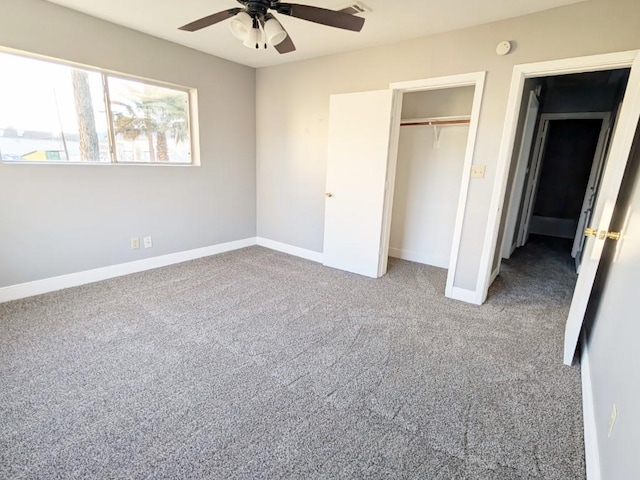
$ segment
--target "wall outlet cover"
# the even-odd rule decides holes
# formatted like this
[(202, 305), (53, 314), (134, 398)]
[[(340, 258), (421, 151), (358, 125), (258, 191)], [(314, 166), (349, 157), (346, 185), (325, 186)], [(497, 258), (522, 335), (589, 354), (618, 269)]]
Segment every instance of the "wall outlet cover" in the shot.
[(152, 238), (151, 236), (148, 236), (144, 237), (144, 248), (150, 248), (153, 246), (152, 242)]
[(139, 249), (140, 247), (140, 241), (138, 237), (132, 237), (130, 241), (131, 250), (132, 249)]

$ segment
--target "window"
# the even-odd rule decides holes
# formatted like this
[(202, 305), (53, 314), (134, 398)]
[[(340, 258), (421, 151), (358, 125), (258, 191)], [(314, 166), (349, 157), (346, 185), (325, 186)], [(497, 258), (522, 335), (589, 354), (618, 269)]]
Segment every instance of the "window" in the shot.
[(191, 93), (188, 89), (166, 86), (76, 67), (0, 52), (0, 159), (4, 162), (86, 163), (91, 164), (125, 163), (193, 164), (190, 112)]

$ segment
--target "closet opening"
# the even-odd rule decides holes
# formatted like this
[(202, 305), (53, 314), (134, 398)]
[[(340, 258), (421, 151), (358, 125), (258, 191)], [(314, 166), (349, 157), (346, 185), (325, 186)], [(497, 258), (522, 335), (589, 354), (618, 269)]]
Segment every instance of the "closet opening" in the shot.
[(580, 270), (585, 244), (585, 229), (589, 227), (600, 186), (621, 103), (628, 83), (630, 68), (532, 78), (526, 80), (521, 105), (515, 145), (508, 180), (498, 245), (499, 252), (494, 261), (496, 272), (501, 256), (504, 260), (498, 274), (507, 281), (513, 266), (522, 263), (546, 260), (556, 269), (548, 275), (564, 275), (574, 283)]
[(465, 86), (443, 89), (411, 92), (403, 94), (395, 180), (389, 249), (389, 256), (446, 269), (450, 262), (458, 201), (460, 194), (475, 86)]
[[(483, 95), (486, 72), (475, 72), (449, 76), (393, 83), (385, 90), (332, 95), (330, 99), (323, 262), (327, 266), (379, 279), (387, 272), (390, 249), (391, 255), (446, 268), (446, 282), (444, 294), (448, 297), (471, 302), (476, 301), (476, 292), (456, 285), (457, 265)], [(399, 149), (402, 157), (400, 168), (396, 169)], [(474, 171), (483, 171), (483, 166), (475, 165)]]

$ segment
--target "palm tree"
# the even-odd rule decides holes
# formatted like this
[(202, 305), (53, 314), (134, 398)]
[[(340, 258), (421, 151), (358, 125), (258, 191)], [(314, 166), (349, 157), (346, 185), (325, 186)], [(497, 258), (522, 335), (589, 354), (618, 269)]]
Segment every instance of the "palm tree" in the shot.
[(152, 111), (156, 122), (156, 144), (159, 161), (169, 161), (167, 141), (167, 134), (171, 137), (176, 144), (188, 140), (188, 119), (184, 99), (179, 95), (170, 95), (158, 99), (152, 100), (148, 106), (149, 110)]
[(139, 102), (135, 102), (132, 104), (121, 102), (112, 102), (112, 105), (121, 106), (124, 111), (113, 112), (113, 117), (114, 133), (121, 136), (127, 140), (134, 141), (143, 135), (147, 138), (151, 162), (155, 162), (155, 151), (153, 143), (153, 133), (154, 129), (153, 120), (144, 110), (144, 106)]
[[(124, 139), (135, 140), (142, 136), (146, 136), (149, 146), (151, 163), (157, 161), (168, 162), (169, 158), (167, 139), (168, 134), (177, 143), (188, 140), (188, 120), (183, 98), (179, 95), (168, 95), (161, 97), (140, 98), (138, 94), (137, 99), (128, 103), (120, 102), (112, 102), (112, 104), (121, 107), (121, 111), (113, 112), (115, 133), (121, 135)], [(155, 149), (154, 146), (154, 133), (155, 135)]]
[(87, 72), (79, 70), (71, 70), (75, 105), (78, 122), (81, 159), (85, 161), (98, 161), (100, 157), (99, 152), (99, 142), (96, 127), (90, 89)]

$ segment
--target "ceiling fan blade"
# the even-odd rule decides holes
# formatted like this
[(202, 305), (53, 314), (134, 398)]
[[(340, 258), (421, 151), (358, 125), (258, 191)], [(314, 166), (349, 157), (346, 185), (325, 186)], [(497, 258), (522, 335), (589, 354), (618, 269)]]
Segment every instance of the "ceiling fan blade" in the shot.
[(245, 9), (237, 7), (207, 16), (195, 21), (178, 28), (180, 30), (193, 32), (210, 26), (232, 17)]
[(279, 13), (286, 15), (320, 24), (358, 32), (362, 29), (365, 19), (350, 14), (312, 6), (277, 2), (271, 7)]
[(292, 52), (296, 50), (296, 48), (290, 36), (287, 33), (287, 37), (280, 43), (274, 47), (280, 54), (284, 54)]
[(282, 25), (276, 18), (275, 16), (270, 13), (264, 16), (264, 20), (262, 22), (264, 29), (264, 21), (271, 19), (276, 21), (287, 35), (285, 39), (274, 47), (280, 54), (284, 54), (289, 53), (296, 50), (296, 48), (290, 36), (286, 30)]

